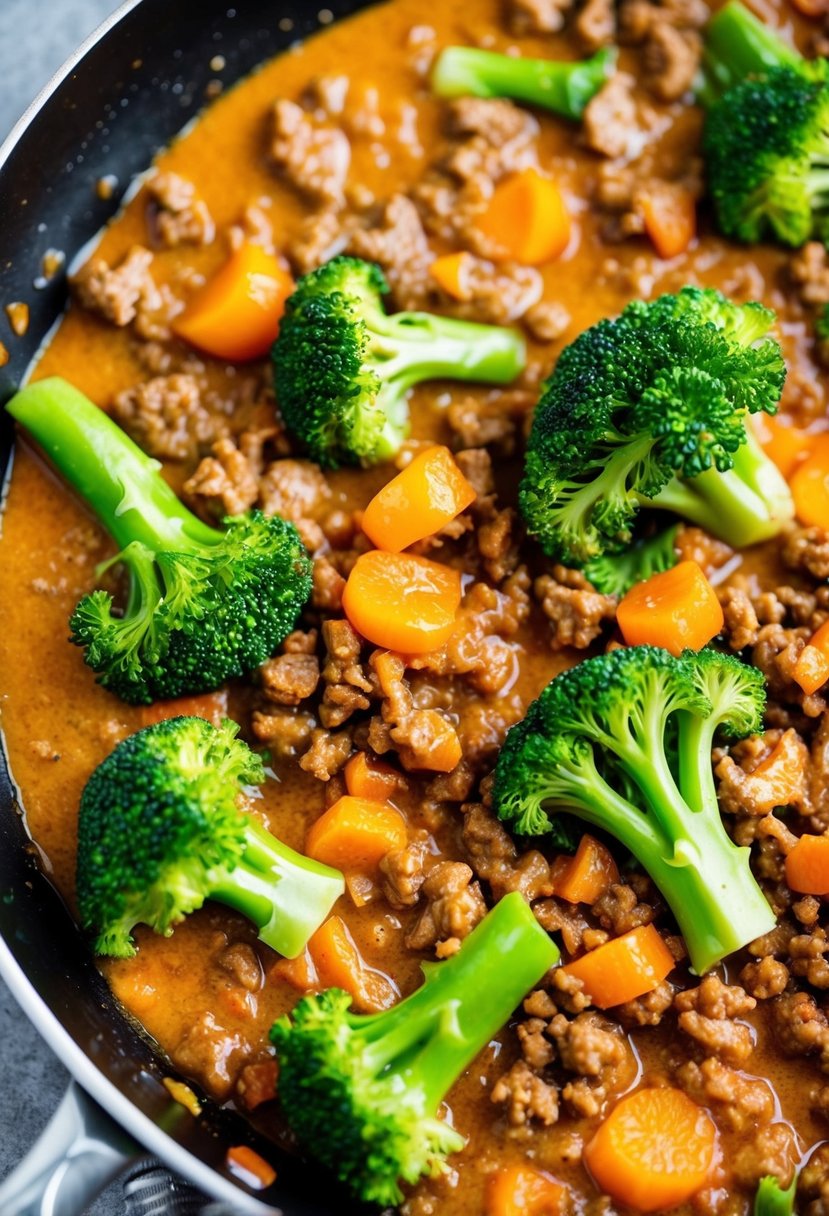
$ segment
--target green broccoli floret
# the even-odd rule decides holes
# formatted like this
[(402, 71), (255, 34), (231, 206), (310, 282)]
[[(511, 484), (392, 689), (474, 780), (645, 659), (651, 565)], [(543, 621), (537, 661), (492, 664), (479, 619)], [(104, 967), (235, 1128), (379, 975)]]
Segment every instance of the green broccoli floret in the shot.
[(825, 59), (806, 60), (735, 0), (731, 1), (714, 17), (707, 28), (704, 64), (706, 85), (700, 97), (709, 105), (703, 136), (703, 149), (710, 193), (714, 202), (719, 226), (724, 235), (753, 244), (769, 234), (788, 245), (799, 246), (814, 236), (823, 239), (829, 234), (829, 65)]
[(725, 832), (718, 808), (710, 752), (716, 728), (736, 738), (761, 729), (765, 685), (760, 672), (716, 651), (687, 652), (679, 659), (656, 647), (624, 648), (587, 660), (557, 676), (530, 707), (525, 719), (510, 730), (498, 759), (493, 794), (497, 815), (522, 835), (552, 834), (553, 840), (569, 840), (548, 812), (565, 811), (614, 835), (644, 866), (668, 903), (685, 938), (694, 969), (701, 975), (727, 955), (774, 927), (775, 916), (751, 873), (748, 849), (735, 846)]
[(681, 525), (676, 524), (651, 537), (636, 539), (629, 548), (618, 554), (603, 554), (594, 558), (583, 567), (583, 572), (593, 586), (603, 594), (621, 597), (634, 585), (673, 567), (678, 561), (676, 542)]
[(614, 71), (617, 56), (615, 48), (604, 48), (586, 60), (571, 62), (519, 57), (463, 46), (449, 46), (440, 53), (433, 69), (431, 83), (434, 92), (443, 98), (469, 95), (485, 98), (507, 98), (535, 105), (571, 119), (579, 119), (590, 101)]
[(761, 411), (775, 414), (786, 372), (778, 341), (767, 335), (775, 315), (759, 303), (737, 305), (714, 290), (685, 287), (677, 294), (629, 304), (617, 319), (604, 320), (579, 335), (562, 353), (537, 405), (527, 450), (519, 501), (528, 526), (549, 556), (579, 566), (601, 554), (617, 552), (630, 543), (633, 521), (642, 505), (671, 510), (735, 546), (743, 547), (777, 534), (794, 513), (789, 486), (746, 427), (746, 414)]
[(784, 1189), (776, 1177), (768, 1175), (761, 1178), (755, 1197), (753, 1208), (753, 1216), (793, 1216), (797, 1177), (796, 1173), (789, 1186)]
[(138, 922), (168, 937), (175, 925), (210, 898), (226, 904), (253, 920), (261, 940), (286, 957), (298, 956), (344, 890), (343, 875), (288, 848), (238, 805), (243, 786), (264, 781), (263, 761), (236, 737), (238, 726), (228, 720), (218, 729), (199, 717), (177, 717), (145, 728), (123, 740), (92, 774), (81, 796), (78, 832), (77, 895), (82, 925), (95, 934), (94, 950), (100, 954), (129, 958), (136, 953), (130, 932)]
[(225, 532), (208, 526), (186, 509), (160, 474), (158, 462), (145, 455), (102, 410), (66, 381), (52, 377), (29, 386), (12, 398), (6, 408), (30, 432), (63, 475), (91, 507), (122, 551), (97, 572), (118, 563), (129, 576), (124, 612), (115, 611), (112, 596), (101, 588), (82, 598), (70, 619), (72, 641), (85, 648), (85, 662), (99, 674), (99, 682), (127, 702), (138, 704), (214, 689), (231, 677), (247, 673), (267, 659), (293, 627), (310, 591), (310, 562), (294, 525), (277, 516), (268, 519), (258, 512), (225, 520)]
[(415, 1183), (421, 1176), (442, 1173), (446, 1155), (462, 1150), (466, 1141), (457, 1129), (437, 1117), (438, 1108), (455, 1080), (501, 1028), (528, 991), (558, 960), (559, 952), (518, 892), (503, 897), (447, 962), (423, 964), (425, 982), (416, 992), (389, 1010), (371, 1016), (349, 1013), (350, 995), (335, 989), (301, 999), (290, 1015), (280, 1018), (270, 1031), (279, 1061), (279, 1097), (283, 1112), (303, 1148), (331, 1171), (361, 1200), (390, 1206), (401, 1202), (400, 1182)]
[(342, 255), (301, 278), (288, 302), (272, 352), (277, 400), (285, 424), (318, 464), (333, 469), (344, 463), (368, 465), (392, 459), (408, 434), (408, 392), (417, 382), (437, 378), (504, 383), (512, 381), (525, 366), (525, 343), (517, 330), (468, 322), (423, 312), (403, 312), (388, 316), (384, 310), (382, 296), (389, 288), (379, 266)]

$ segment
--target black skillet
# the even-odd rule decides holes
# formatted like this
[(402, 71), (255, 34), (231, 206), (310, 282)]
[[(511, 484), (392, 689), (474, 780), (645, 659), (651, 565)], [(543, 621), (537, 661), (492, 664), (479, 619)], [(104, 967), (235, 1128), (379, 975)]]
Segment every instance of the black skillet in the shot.
[[(0, 307), (19, 300), (29, 304), (30, 322), (25, 336), (3, 340), (12, 358), (0, 371), (0, 403), (9, 397), (63, 308), (67, 293), (64, 273), (36, 288), (45, 251), (58, 248), (70, 260), (112, 216), (132, 179), (205, 103), (218, 77), (226, 87), (293, 42), (325, 23), (365, 7), (367, 0), (197, 0), (130, 0), (86, 42), (36, 101), (0, 149)], [(172, 1101), (159, 1080), (170, 1071), (117, 1009), (64, 905), (37, 865), (3, 757), (0, 752), (0, 975), (75, 1080), (51, 1125), (21, 1169), (0, 1188), (0, 1214), (10, 1216), (79, 1216), (94, 1195), (131, 1159), (149, 1150), (224, 1205), (222, 1210), (243, 1213), (283, 1211), (288, 1216), (350, 1216), (347, 1206), (329, 1178), (267, 1145), (265, 1151), (278, 1170), (277, 1183), (256, 1197), (231, 1178), (224, 1165), (229, 1145), (257, 1141), (245, 1124), (228, 1112), (208, 1110), (197, 1120)], [(7, 470), (12, 453), (12, 431), (4, 417), (0, 422), (0, 478)], [(95, 184), (102, 178), (118, 181), (110, 199), (99, 198)]]

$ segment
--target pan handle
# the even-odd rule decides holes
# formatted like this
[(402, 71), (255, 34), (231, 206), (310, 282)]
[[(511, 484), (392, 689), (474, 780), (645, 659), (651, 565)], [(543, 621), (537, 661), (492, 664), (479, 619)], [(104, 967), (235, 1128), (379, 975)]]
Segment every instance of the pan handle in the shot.
[(75, 1216), (84, 1211), (100, 1192), (134, 1160), (146, 1154), (75, 1081), (71, 1080), (64, 1096), (47, 1126), (21, 1163), (0, 1186), (0, 1213), (4, 1216)]

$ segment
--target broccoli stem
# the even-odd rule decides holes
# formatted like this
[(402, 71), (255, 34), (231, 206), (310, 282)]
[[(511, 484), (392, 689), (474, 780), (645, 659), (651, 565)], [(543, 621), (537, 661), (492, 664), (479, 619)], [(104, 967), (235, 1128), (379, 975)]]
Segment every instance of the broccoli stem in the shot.
[(69, 383), (56, 376), (36, 382), (19, 391), (7, 405), (8, 412), (29, 431), (58, 470), (93, 509), (121, 550), (137, 541), (156, 551), (196, 552), (222, 541), (222, 534), (201, 521), (184, 507), (172, 489), (158, 475), (160, 464), (146, 455), (105, 413)]
[(432, 88), (439, 96), (450, 97), (469, 95), (486, 98), (504, 97), (536, 105), (572, 119), (580, 119), (588, 103), (612, 73), (617, 57), (613, 48), (605, 48), (586, 60), (574, 62), (521, 58), (475, 48), (455, 46), (444, 49), (438, 58), (431, 79)]
[(310, 937), (323, 921), (343, 891), (343, 880), (339, 872), (297, 853), (272, 835), (251, 816), (245, 826), (246, 849), (229, 873), (220, 873), (210, 890), (209, 897), (233, 908), (247, 917), (256, 925), (260, 939), (284, 957), (293, 958), (301, 953)]
[(509, 383), (524, 369), (526, 358), (525, 341), (517, 330), (483, 324), (422, 312), (406, 312), (387, 316), (372, 316), (370, 324), (369, 352), (382, 366), (383, 380), (406, 388), (426, 379), (450, 378), (458, 380)]
[(705, 46), (703, 58), (704, 80), (697, 89), (698, 98), (704, 106), (709, 106), (731, 87), (751, 75), (760, 75), (777, 66), (796, 66), (802, 63), (802, 56), (793, 48), (785, 43), (776, 32), (758, 18), (737, 0), (730, 0), (711, 20), (705, 30)]

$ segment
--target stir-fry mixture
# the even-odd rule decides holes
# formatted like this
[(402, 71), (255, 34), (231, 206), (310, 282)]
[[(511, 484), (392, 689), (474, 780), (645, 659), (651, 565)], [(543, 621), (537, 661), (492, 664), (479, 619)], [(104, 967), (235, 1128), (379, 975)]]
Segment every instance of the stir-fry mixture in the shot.
[[(72, 279), (72, 305), (26, 386), (7, 404), (20, 429), (0, 548), (1, 721), (33, 837), (118, 998), (194, 1091), (242, 1112), (266, 1136), (333, 1174), (346, 1195), (413, 1216), (606, 1216), (668, 1211), (701, 1216), (824, 1216), (829, 1210), (829, 589), (829, 433), (822, 366), (829, 365), (829, 26), (810, 0), (711, 9), (701, 0), (393, 0), (310, 39), (233, 89), (166, 153)], [(266, 1159), (241, 1149), (235, 1170), (267, 1193), (275, 1174)]]

